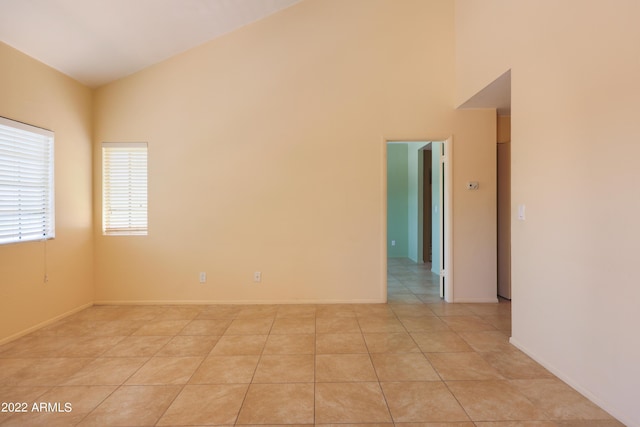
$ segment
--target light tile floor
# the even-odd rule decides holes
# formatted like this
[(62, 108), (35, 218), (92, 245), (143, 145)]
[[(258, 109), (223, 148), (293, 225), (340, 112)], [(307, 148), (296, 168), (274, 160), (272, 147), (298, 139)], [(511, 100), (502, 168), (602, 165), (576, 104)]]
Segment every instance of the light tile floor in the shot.
[(374, 426), (438, 427), (529, 427), (618, 426), (622, 425), (507, 342), (510, 332), (510, 304), (446, 304), (439, 299), (436, 278), (425, 266), (394, 258), (389, 261), (389, 303), (356, 305), (230, 305), (198, 306), (96, 306), (0, 347), (0, 410), (15, 410), (15, 403), (26, 402), (25, 413), (0, 412), (0, 426), (72, 426), (294, 425), (368, 424)]

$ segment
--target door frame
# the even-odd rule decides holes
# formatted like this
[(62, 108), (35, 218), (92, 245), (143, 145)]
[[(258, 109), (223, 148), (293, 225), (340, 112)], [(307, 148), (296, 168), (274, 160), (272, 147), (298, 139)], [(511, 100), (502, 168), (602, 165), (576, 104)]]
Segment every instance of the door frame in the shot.
[(414, 139), (398, 138), (383, 138), (382, 143), (383, 154), (382, 159), (382, 186), (383, 190), (382, 199), (382, 239), (381, 246), (383, 273), (383, 300), (386, 301), (387, 295), (387, 280), (388, 264), (387, 243), (388, 239), (387, 224), (388, 208), (387, 204), (388, 196), (387, 181), (388, 173), (387, 148), (389, 143), (398, 142), (443, 142), (443, 154), (440, 160), (444, 167), (444, 178), (441, 183), (443, 187), (441, 192), (442, 202), (441, 206), (444, 211), (444, 216), (440, 211), (441, 230), (440, 234), (441, 246), (441, 265), (440, 272), (441, 296), (447, 302), (454, 302), (453, 251), (453, 222), (452, 205), (453, 151), (453, 136), (447, 138), (418, 138)]
[(440, 189), (441, 205), (444, 211), (444, 215), (441, 214), (441, 231), (440, 238), (441, 242), (440, 275), (440, 288), (441, 296), (447, 302), (454, 302), (453, 271), (453, 220), (452, 185), (453, 174), (452, 147), (453, 137), (451, 136), (442, 143), (443, 151), (440, 161), (444, 170), (444, 176), (440, 183), (441, 187)]

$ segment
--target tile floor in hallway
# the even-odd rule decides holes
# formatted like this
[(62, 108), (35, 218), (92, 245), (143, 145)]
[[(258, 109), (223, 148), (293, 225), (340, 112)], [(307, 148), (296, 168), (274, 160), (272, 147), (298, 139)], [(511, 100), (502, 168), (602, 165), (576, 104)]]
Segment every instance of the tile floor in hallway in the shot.
[[(510, 304), (447, 304), (440, 301), (435, 277), (423, 266), (404, 260), (389, 260), (389, 304), (314, 305), (99, 306), (95, 306), (0, 347), (0, 409), (16, 410), (16, 403), (26, 402), (25, 413), (0, 412), (0, 426), (151, 426), (367, 424), (379, 426), (434, 427), (485, 427), (622, 426), (617, 421), (509, 344)], [(52, 412), (33, 410), (44, 402)]]

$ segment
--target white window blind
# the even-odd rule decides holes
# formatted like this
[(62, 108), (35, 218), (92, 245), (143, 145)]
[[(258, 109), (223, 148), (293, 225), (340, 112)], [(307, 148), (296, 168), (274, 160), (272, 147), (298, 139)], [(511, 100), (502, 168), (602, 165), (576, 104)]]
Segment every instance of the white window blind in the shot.
[(102, 146), (103, 172), (103, 235), (147, 235), (147, 143), (110, 143), (104, 142)]
[(54, 149), (54, 132), (0, 117), (0, 244), (49, 239), (55, 237), (54, 200), (54, 175), (53, 171)]

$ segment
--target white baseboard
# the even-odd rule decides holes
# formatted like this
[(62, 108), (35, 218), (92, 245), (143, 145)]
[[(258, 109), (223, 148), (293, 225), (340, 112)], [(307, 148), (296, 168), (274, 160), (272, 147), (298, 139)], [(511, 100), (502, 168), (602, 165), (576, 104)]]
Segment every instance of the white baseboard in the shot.
[(497, 297), (493, 298), (454, 298), (453, 303), (498, 303), (499, 301)]
[(33, 326), (19, 332), (11, 335), (0, 340), (0, 345), (1, 345), (19, 338), (56, 322), (94, 305), (93, 303), (87, 303), (45, 321), (39, 323)]
[(510, 337), (509, 342), (527, 355), (561, 380), (614, 417), (628, 427), (640, 427), (640, 424), (625, 417), (620, 410), (610, 403), (605, 401), (588, 391), (572, 378), (567, 376), (559, 369), (545, 360), (535, 353), (531, 351), (525, 346), (518, 342), (514, 337)]
[(280, 304), (284, 305), (293, 304), (383, 304), (387, 302), (385, 297), (380, 299), (344, 300), (323, 300), (325, 299), (313, 300), (304, 299), (298, 300), (205, 300), (103, 300), (95, 301), (92, 305), (185, 305), (259, 305)]

